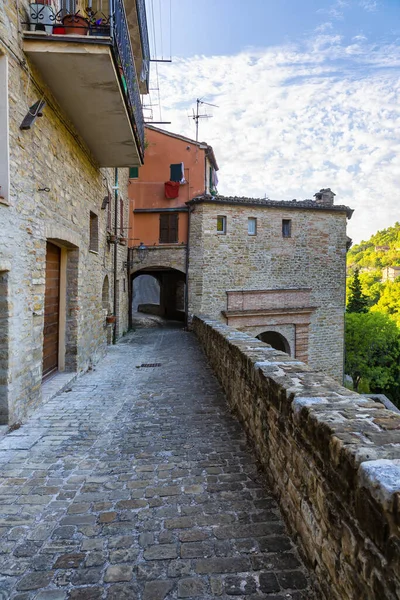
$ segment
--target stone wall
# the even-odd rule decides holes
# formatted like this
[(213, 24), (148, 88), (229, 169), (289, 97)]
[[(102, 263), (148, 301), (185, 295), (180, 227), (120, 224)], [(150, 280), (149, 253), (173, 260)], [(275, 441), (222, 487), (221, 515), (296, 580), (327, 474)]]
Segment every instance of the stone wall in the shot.
[[(107, 208), (102, 209), (103, 201), (114, 183), (114, 169), (100, 169), (58, 103), (22, 51), (22, 33), (14, 2), (0, 0), (0, 54), (7, 57), (8, 68), (10, 197), (8, 204), (0, 203), (0, 263), (7, 262), (8, 298), (9, 311), (7, 317), (9, 363), (6, 377), (10, 423), (24, 419), (41, 400), (46, 244), (50, 240), (64, 250), (66, 263), (65, 370), (81, 372), (97, 362), (106, 350), (107, 331), (102, 303), (102, 288), (105, 275), (109, 276), (111, 303), (114, 276), (113, 249), (107, 242)], [(119, 311), (118, 336), (128, 329), (128, 284), (123, 262), (127, 257), (127, 247), (118, 244)], [(30, 106), (41, 97), (47, 102), (42, 115), (27, 131), (20, 130), (20, 125)], [(89, 231), (90, 211), (98, 216), (99, 241), (98, 252), (89, 251)], [(124, 223), (128, 224), (128, 169), (119, 169), (119, 185), (124, 201)], [(20, 5), (20, 21), (25, 20), (28, 2), (24, 0)]]
[[(343, 372), (343, 348), (345, 292), (346, 230), (346, 212), (317, 208), (300, 209), (266, 206), (251, 206), (204, 202), (191, 205), (190, 226), (189, 302), (189, 314), (204, 314), (243, 330), (259, 330), (258, 325), (269, 324), (284, 335), (285, 326), (297, 323), (301, 329), (298, 333), (299, 357), (315, 369), (323, 371), (341, 381)], [(227, 299), (227, 292), (257, 291), (267, 294), (273, 290), (282, 290), (293, 295), (292, 313), (295, 317), (267, 314), (246, 312), (237, 316), (235, 312), (230, 315)], [(292, 224), (292, 234), (290, 238), (282, 238), (282, 219), (290, 219)], [(217, 215), (226, 216), (227, 223), (226, 234), (217, 234)], [(257, 235), (248, 235), (248, 217), (257, 218)], [(307, 306), (304, 305), (303, 289), (307, 290)], [(281, 309), (287, 309), (287, 304), (280, 302)], [(301, 308), (300, 313), (295, 311), (296, 307)], [(307, 308), (313, 309), (305, 314)]]
[(400, 415), (384, 408), (381, 404), (360, 396), (336, 384), (333, 380), (242, 332), (208, 319), (193, 317), (193, 328), (226, 394), (230, 406), (242, 423), (279, 501), (283, 515), (308, 564), (315, 574), (322, 598), (329, 600), (394, 600), (400, 598)]

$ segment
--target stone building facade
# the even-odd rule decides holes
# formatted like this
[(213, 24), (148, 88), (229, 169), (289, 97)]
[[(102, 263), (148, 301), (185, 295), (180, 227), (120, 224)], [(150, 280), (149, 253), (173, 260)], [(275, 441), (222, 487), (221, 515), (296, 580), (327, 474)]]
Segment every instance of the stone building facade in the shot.
[[(143, 126), (141, 108), (133, 120), (128, 89), (133, 82), (139, 87), (137, 70), (124, 71), (125, 87), (118, 75), (118, 51), (115, 40), (116, 32), (106, 25), (101, 38), (76, 34), (56, 35), (48, 31), (29, 31), (32, 9), (26, 0), (16, 6), (12, 0), (0, 0), (0, 9), (0, 345), (0, 423), (12, 424), (23, 420), (44, 399), (49, 382), (54, 390), (70, 377), (91, 367), (105, 353), (107, 344), (122, 335), (128, 328), (127, 232), (129, 215), (128, 192), (128, 165), (142, 164), (143, 152), (139, 131)], [(116, 106), (117, 118), (111, 113), (107, 122), (107, 103), (111, 99)], [(98, 89), (94, 90), (85, 83), (96, 77)], [(103, 84), (107, 86), (107, 97), (99, 90)], [(100, 144), (92, 145), (96, 135)]]
[(217, 319), (240, 330), (245, 331), (307, 363), (313, 368), (323, 371), (340, 380), (343, 374), (346, 250), (346, 223), (352, 212), (348, 207), (335, 205), (333, 201), (334, 194), (328, 189), (317, 193), (314, 200), (283, 202), (257, 199), (202, 196), (190, 201), (189, 301), (188, 306), (189, 315), (200, 314)]

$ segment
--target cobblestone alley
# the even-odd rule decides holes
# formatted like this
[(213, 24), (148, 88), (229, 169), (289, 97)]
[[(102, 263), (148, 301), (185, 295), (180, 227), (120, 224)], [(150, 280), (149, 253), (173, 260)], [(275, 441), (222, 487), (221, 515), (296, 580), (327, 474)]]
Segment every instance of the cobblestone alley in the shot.
[(227, 410), (224, 397), (192, 334), (173, 328), (140, 329), (109, 350), (107, 357), (92, 371), (34, 413), (28, 423), (0, 440), (0, 599), (29, 600), (139, 600), (232, 598), (296, 600), (313, 598), (304, 569), (280, 519), (277, 505), (265, 489), (240, 427)]

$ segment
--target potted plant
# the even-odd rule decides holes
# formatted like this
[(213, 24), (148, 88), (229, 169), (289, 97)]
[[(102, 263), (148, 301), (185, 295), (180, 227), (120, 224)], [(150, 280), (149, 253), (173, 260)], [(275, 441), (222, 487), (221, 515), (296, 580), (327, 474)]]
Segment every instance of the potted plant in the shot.
[(49, 34), (53, 33), (53, 25), (55, 21), (55, 14), (51, 5), (53, 0), (40, 0), (29, 5), (29, 15), (30, 31), (42, 31)]
[(77, 13), (65, 15), (62, 19), (62, 22), (65, 28), (65, 35), (81, 35), (85, 36), (88, 34), (89, 26), (89, 21), (84, 16), (80, 15), (78, 10)]
[(110, 25), (105, 18), (96, 19), (95, 13), (91, 13), (89, 21), (89, 36), (95, 36), (110, 37)]

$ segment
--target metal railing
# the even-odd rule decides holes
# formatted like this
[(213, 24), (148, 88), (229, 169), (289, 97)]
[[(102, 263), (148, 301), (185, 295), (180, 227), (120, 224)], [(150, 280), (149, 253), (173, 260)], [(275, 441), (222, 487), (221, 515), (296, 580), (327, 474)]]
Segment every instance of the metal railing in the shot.
[[(138, 147), (142, 158), (144, 154), (144, 122), (138, 81), (124, 4), (124, 0), (111, 0), (100, 2), (89, 2), (89, 6), (82, 11), (76, 9), (76, 0), (62, 0), (60, 10), (55, 10), (51, 5), (34, 3), (30, 4), (29, 22), (24, 24), (28, 25), (31, 31), (42, 31), (47, 34), (52, 33), (75, 34), (107, 37), (112, 43), (112, 51), (120, 82), (124, 95)], [(137, 9), (143, 56), (143, 64), (141, 80), (148, 80), (149, 51), (147, 25), (144, 0), (137, 0)], [(96, 10), (104, 3), (104, 10)]]
[(117, 63), (122, 86), (129, 101), (128, 108), (133, 118), (134, 130), (138, 143), (140, 152), (143, 159), (144, 147), (144, 122), (141, 102), (138, 81), (136, 75), (135, 65), (133, 56), (123, 0), (113, 0), (112, 25), (112, 34)]
[(142, 72), (140, 75), (140, 80), (148, 83), (149, 75), (150, 55), (149, 38), (148, 36), (147, 21), (145, 4), (145, 0), (136, 0), (137, 13), (138, 19), (141, 42), (143, 62)]

